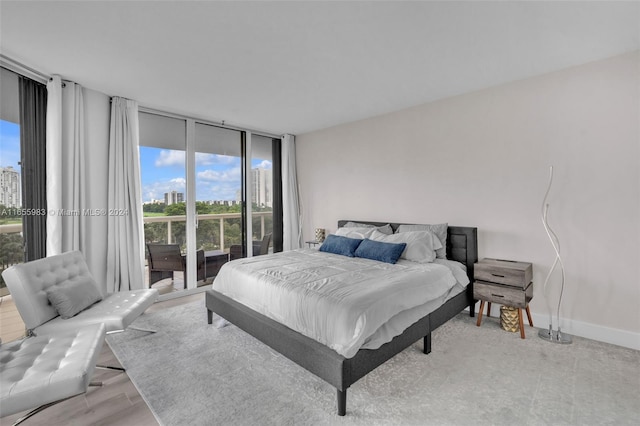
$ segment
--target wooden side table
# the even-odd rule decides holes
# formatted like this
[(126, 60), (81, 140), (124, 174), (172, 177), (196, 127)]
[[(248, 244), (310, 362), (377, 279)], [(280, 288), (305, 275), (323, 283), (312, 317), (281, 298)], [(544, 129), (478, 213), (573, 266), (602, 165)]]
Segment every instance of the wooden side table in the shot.
[(481, 325), (484, 306), (485, 302), (488, 302), (487, 316), (489, 316), (492, 302), (518, 309), (518, 319), (521, 338), (525, 339), (525, 334), (522, 313), (522, 308), (525, 308), (529, 324), (533, 328), (533, 324), (529, 308), (529, 303), (533, 296), (532, 267), (531, 263), (486, 258), (475, 264), (474, 269), (474, 298), (481, 301), (477, 322), (477, 326)]

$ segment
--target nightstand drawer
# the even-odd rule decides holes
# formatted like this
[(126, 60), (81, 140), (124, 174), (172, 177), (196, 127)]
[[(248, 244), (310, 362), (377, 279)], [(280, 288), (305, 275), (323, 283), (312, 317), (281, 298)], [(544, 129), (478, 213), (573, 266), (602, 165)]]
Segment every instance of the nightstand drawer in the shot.
[(518, 287), (525, 289), (532, 280), (532, 264), (530, 263), (486, 258), (475, 264), (474, 271), (474, 278), (477, 280), (502, 284)]
[(474, 298), (511, 307), (522, 308), (526, 307), (527, 303), (532, 299), (533, 293), (533, 287), (532, 283), (525, 289), (497, 284), (481, 281), (475, 281), (473, 290)]

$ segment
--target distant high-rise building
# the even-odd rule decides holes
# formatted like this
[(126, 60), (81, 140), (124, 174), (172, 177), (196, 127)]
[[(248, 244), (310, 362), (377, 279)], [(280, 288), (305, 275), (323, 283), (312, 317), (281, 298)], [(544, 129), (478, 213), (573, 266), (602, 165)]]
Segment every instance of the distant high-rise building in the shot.
[(165, 205), (169, 205), (182, 202), (184, 201), (184, 193), (179, 192), (175, 191), (172, 191), (164, 194), (164, 197)]
[(21, 184), (20, 173), (10, 166), (8, 167), (0, 167), (0, 203), (6, 207), (14, 208), (21, 207)]
[(273, 197), (272, 170), (260, 168), (252, 169), (252, 202), (260, 207), (273, 207)]

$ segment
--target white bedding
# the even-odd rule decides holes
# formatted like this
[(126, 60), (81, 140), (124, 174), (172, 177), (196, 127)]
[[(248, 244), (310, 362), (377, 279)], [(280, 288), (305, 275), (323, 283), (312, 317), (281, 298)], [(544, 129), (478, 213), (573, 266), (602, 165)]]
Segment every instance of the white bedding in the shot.
[(402, 261), (394, 265), (381, 262), (326, 253), (311, 249), (300, 249), (287, 252), (236, 260), (223, 265), (213, 284), (213, 289), (286, 326), (331, 348), (347, 358), (353, 357), (360, 348), (374, 349), (389, 341), (420, 318), (435, 310), (447, 300), (462, 291), (469, 281), (460, 263), (442, 260), (426, 264)]

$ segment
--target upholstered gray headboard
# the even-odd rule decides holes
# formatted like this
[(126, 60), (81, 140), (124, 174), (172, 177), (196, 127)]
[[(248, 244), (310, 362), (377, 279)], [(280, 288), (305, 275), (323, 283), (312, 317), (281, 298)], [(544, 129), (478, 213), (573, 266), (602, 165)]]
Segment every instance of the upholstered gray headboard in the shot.
[[(447, 259), (454, 260), (465, 264), (470, 281), (473, 281), (474, 265), (478, 260), (477, 241), (477, 227), (448, 226), (446, 250), (447, 254)], [(338, 220), (338, 227), (342, 227), (348, 222), (352, 222), (363, 223), (378, 226), (389, 224), (395, 232), (400, 225), (406, 225), (405, 223), (377, 222), (358, 220)]]

